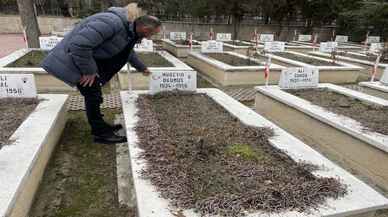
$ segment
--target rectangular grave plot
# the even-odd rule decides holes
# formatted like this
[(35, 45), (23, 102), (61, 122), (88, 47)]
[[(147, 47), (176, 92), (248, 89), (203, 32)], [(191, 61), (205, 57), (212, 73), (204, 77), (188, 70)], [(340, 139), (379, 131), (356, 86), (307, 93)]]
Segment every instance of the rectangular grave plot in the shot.
[[(27, 216), (47, 164), (54, 149), (56, 144), (59, 140), (66, 123), (66, 114), (67, 116), (66, 102), (69, 95), (55, 94), (40, 94), (37, 99), (28, 101), (25, 99), (7, 99), (5, 101), (0, 100), (0, 124), (2, 125), (0, 129), (0, 143), (4, 144), (0, 151), (1, 166), (0, 175), (0, 183), (3, 185), (0, 188), (0, 216)], [(15, 107), (19, 110), (15, 112)]]
[(38, 99), (29, 99), (17, 98), (19, 99), (11, 98), (4, 98), (0, 100), (0, 126), (2, 126), (0, 130), (0, 149), (5, 145), (9, 144), (10, 141), (8, 141), (9, 138), (30, 113), (34, 110), (38, 103)]
[[(309, 147), (305, 144), (263, 117), (249, 109), (217, 89), (198, 89), (196, 94), (177, 95), (176, 92), (150, 97), (148, 91), (121, 92), (124, 113), (131, 159), (131, 167), (134, 178), (139, 217), (173, 217), (177, 216), (196, 217), (211, 213), (211, 217), (236, 216), (241, 212), (248, 211), (241, 216), (293, 217), (332, 216), (357, 217), (371, 217), (377, 210), (388, 208), (388, 200), (374, 190)], [(340, 179), (341, 186), (346, 185), (347, 193), (343, 196), (329, 199), (314, 209), (291, 210), (281, 211), (281, 206), (272, 211), (268, 212), (271, 206), (259, 206), (246, 209), (242, 206), (245, 202), (267, 204), (269, 198), (278, 194), (272, 194), (267, 198), (265, 193), (253, 194), (265, 196), (253, 201), (249, 197), (251, 191), (257, 192), (257, 184), (276, 192), (274, 186), (281, 178), (273, 173), (268, 181), (263, 180), (267, 171), (275, 167), (269, 166), (274, 162), (278, 168), (292, 162), (297, 162), (313, 174), (313, 181), (318, 177), (331, 181)], [(287, 197), (287, 187), (296, 186), (294, 181), (283, 187), (281, 195), (275, 201), (280, 201)], [(253, 169), (269, 159), (270, 163), (259, 170)], [(284, 176), (291, 178), (295, 172), (286, 171)], [(260, 130), (253, 136), (245, 136), (252, 130)], [(247, 186), (240, 180), (253, 180)], [(233, 203), (222, 203), (232, 196)], [(228, 167), (237, 160), (239, 164), (235, 167)], [(292, 204), (296, 199), (289, 199), (286, 204)], [(226, 188), (228, 193), (226, 197), (221, 196)], [(244, 195), (230, 194), (236, 190)], [(266, 139), (266, 135), (269, 149), (264, 148)], [(207, 182), (211, 183), (204, 189), (203, 184)], [(238, 189), (232, 187), (236, 185), (244, 185)], [(325, 185), (325, 189), (331, 189), (332, 185)], [(269, 127), (274, 134), (267, 134)], [(297, 173), (302, 177), (309, 173)], [(257, 135), (262, 139), (254, 139)], [(305, 165), (321, 165), (311, 167)], [(314, 187), (311, 192), (317, 192)], [(221, 209), (216, 208), (221, 204)], [(277, 157), (283, 153), (283, 157)], [(250, 171), (247, 175), (244, 171)], [(230, 179), (225, 177), (235, 177)]]
[(165, 58), (158, 53), (150, 52), (137, 52), (136, 54), (143, 63), (148, 67), (174, 67), (174, 65)]
[(48, 51), (38, 50), (31, 50), (31, 51), (27, 53), (13, 62), (7, 65), (6, 67), (10, 67), (29, 68), (39, 68), (40, 66), (40, 64), (47, 55), (48, 53)]
[[(180, 45), (189, 46), (189, 40), (175, 40), (171, 41), (173, 42), (177, 45)], [(195, 41), (192, 41), (192, 45), (199, 45), (201, 44)]]
[(238, 57), (238, 56), (227, 54), (229, 53), (210, 53), (205, 55), (209, 57), (225, 63), (232, 66), (263, 66), (263, 63), (256, 60), (254, 60), (250, 58), (247, 59)]
[(388, 135), (388, 128), (387, 124), (388, 118), (388, 107), (369, 104), (342, 94), (332, 91), (327, 88), (319, 88), (315, 89), (287, 90), (287, 92), (304, 99), (312, 103), (322, 107), (328, 110), (337, 114), (346, 116), (357, 121), (361, 123), (363, 127), (367, 130), (380, 133), (384, 135)]
[(233, 46), (247, 46), (245, 47), (254, 46), (248, 43), (245, 43), (241, 41), (227, 41), (223, 43), (225, 44)]
[[(254, 197), (259, 194), (267, 199), (256, 202), (263, 208), (255, 211), (274, 212), (282, 212), (292, 207), (294, 210), (303, 211), (324, 203), (325, 199), (331, 197), (338, 198), (346, 194), (346, 189), (338, 180), (330, 178), (319, 178), (312, 175), (307, 168), (314, 168), (313, 165), (298, 164), (282, 152), (269, 144), (268, 139), (273, 135), (269, 128), (253, 128), (244, 125), (204, 94), (187, 94), (167, 93), (154, 96), (140, 96), (137, 102), (139, 121), (136, 129), (136, 133), (140, 142), (139, 147), (144, 150), (143, 159), (147, 161), (147, 168), (143, 173), (144, 177), (150, 180), (166, 198), (173, 200), (173, 204), (184, 204), (183, 208), (195, 208), (200, 214), (216, 214), (220, 216), (237, 215), (253, 204), (244, 200), (236, 201), (235, 197), (240, 198)], [(282, 201), (283, 206), (271, 205), (271, 200), (280, 200), (273, 191), (277, 188), (282, 189)], [(309, 186), (325, 186), (325, 192), (314, 193), (309, 190)], [(224, 207), (219, 205), (234, 200), (235, 204)], [(163, 179), (158, 179), (162, 174), (171, 174)], [(176, 112), (171, 116), (171, 110)], [(306, 194), (310, 195), (306, 201)], [(286, 183), (295, 183), (290, 185)]]
[(274, 55), (289, 59), (301, 62), (312, 65), (317, 66), (341, 66), (340, 64), (334, 63), (330, 61), (325, 61), (313, 58), (307, 57), (300, 55), (295, 54), (287, 52), (283, 52), (285, 53), (277, 53)]
[[(377, 57), (376, 55), (361, 55), (363, 54), (358, 55), (353, 53), (346, 52), (342, 52), (338, 54), (342, 56), (343, 56), (367, 61), (375, 63), (374, 62), (376, 61)], [(380, 63), (387, 64), (388, 64), (388, 59), (382, 59), (384, 58), (380, 59)]]

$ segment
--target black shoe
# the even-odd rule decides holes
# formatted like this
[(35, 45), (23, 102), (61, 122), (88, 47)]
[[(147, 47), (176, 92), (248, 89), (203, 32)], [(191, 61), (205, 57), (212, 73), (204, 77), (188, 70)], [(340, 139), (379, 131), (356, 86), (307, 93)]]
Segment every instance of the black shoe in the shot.
[(116, 132), (124, 128), (123, 127), (121, 124), (115, 124), (113, 125), (109, 125), (112, 130), (112, 131)]
[(127, 142), (127, 140), (126, 136), (119, 136), (113, 133), (114, 132), (109, 132), (111, 133), (108, 133), (100, 135), (95, 135), (94, 137), (94, 141), (95, 143), (110, 144), (122, 143)]

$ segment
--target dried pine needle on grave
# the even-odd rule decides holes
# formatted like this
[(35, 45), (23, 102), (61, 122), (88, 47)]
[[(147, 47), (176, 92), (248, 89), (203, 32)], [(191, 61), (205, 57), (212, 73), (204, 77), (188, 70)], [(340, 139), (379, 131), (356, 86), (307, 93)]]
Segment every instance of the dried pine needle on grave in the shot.
[(308, 211), (322, 205), (329, 198), (337, 198), (346, 194), (346, 188), (336, 178), (326, 178), (314, 176), (306, 164), (297, 163), (281, 151), (271, 146), (268, 140), (273, 134), (272, 130), (267, 128), (253, 128), (243, 124), (204, 94), (181, 94), (177, 92), (160, 94), (153, 96), (146, 95), (140, 96), (137, 102), (139, 108), (138, 115), (140, 120), (136, 129), (139, 140), (139, 145), (143, 150), (141, 157), (147, 161), (147, 166), (142, 173), (143, 177), (151, 181), (158, 189), (163, 197), (168, 199), (180, 209), (194, 209), (202, 215), (243, 216), (248, 212), (262, 211), (269, 212), (280, 212), (288, 210)]

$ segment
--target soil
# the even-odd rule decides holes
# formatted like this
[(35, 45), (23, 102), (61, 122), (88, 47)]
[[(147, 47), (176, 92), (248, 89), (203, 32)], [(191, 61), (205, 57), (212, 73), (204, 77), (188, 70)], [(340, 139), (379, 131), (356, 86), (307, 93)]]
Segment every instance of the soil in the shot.
[(139, 145), (143, 150), (141, 157), (147, 161), (147, 167), (142, 172), (143, 177), (151, 181), (158, 189), (163, 197), (170, 200), (177, 207), (183, 209), (194, 209), (202, 215), (243, 216), (248, 212), (253, 212), (259, 210), (269, 212), (279, 212), (287, 210), (308, 211), (320, 205), (324, 204), (327, 198), (338, 198), (346, 193), (346, 188), (335, 178), (326, 178), (313, 176), (311, 171), (318, 168), (314, 166), (295, 162), (282, 152), (269, 144), (268, 139), (274, 134), (269, 128), (255, 128), (244, 125), (207, 96), (200, 94), (193, 95), (172, 92), (151, 96), (140, 96), (137, 102), (139, 107), (138, 115), (139, 121), (136, 129), (139, 140)]
[(254, 53), (253, 56), (255, 59), (259, 59), (261, 61), (266, 62), (268, 59), (269, 58), (258, 53)]
[[(31, 217), (136, 217), (136, 211), (119, 205), (117, 189), (116, 158), (116, 145), (95, 144), (92, 139), (86, 117), (84, 111), (68, 113), (69, 118), (62, 136), (51, 158), (28, 216)], [(118, 110), (103, 110), (106, 119), (112, 121), (115, 115), (121, 112)]]
[(288, 46), (303, 46), (303, 45), (296, 43), (290, 42), (286, 42), (285, 45)]
[(1, 128), (0, 133), (0, 149), (5, 145), (11, 141), (7, 140), (35, 108), (39, 101), (36, 99), (28, 99), (8, 98), (0, 99), (0, 124)]
[(341, 66), (341, 65), (331, 62), (323, 61), (316, 59), (311, 58), (298, 55), (297, 55), (290, 53), (286, 53), (282, 52), (284, 53), (276, 53), (276, 56), (280, 56), (281, 57), (286, 58), (297, 61), (312, 65), (319, 66)]
[(251, 46), (251, 45), (244, 43), (243, 43), (239, 41), (229, 41), (227, 42), (223, 42), (226, 44), (236, 46), (247, 46), (247, 47)]
[[(174, 40), (173, 42), (178, 45), (187, 45), (188, 47), (189, 43), (189, 40)], [(192, 41), (192, 45), (200, 45), (198, 42)]]
[[(353, 54), (342, 52), (344, 53), (340, 53), (339, 55), (347, 57), (350, 57), (356, 59), (369, 61), (374, 63), (376, 60), (378, 58), (374, 55), (366, 56), (361, 56)], [(388, 63), (388, 60), (387, 59), (383, 60), (381, 59), (380, 63)]]
[(288, 90), (289, 94), (290, 93), (311, 102), (337, 114), (343, 115), (351, 118), (361, 123), (365, 130), (376, 132), (386, 135), (388, 135), (388, 127), (386, 123), (388, 122), (388, 107), (386, 107), (368, 104), (357, 99), (352, 98), (329, 90), (330, 89), (323, 88), (321, 89)]
[(205, 54), (209, 57), (225, 63), (232, 66), (261, 66), (264, 64), (252, 60), (246, 59), (241, 58), (236, 56), (225, 53), (207, 53), (209, 54)]
[(174, 65), (159, 54), (157, 53), (152, 53), (138, 52), (137, 55), (142, 62), (148, 67), (174, 67)]
[(18, 67), (35, 68), (39, 68), (40, 66), (40, 64), (47, 55), (49, 53), (46, 51), (30, 51), (25, 55), (7, 66), (8, 67)]

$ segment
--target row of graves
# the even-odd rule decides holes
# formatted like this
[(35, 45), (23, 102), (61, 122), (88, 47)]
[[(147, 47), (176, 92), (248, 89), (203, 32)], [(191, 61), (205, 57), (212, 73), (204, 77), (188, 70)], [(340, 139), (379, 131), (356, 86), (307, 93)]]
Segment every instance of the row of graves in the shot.
[[(256, 86), (255, 111), (238, 102), (218, 89), (195, 89), (194, 76), (187, 72), (159, 73), (157, 79), (152, 78), (148, 91), (125, 91), (121, 92), (131, 160), (131, 166), (135, 185), (139, 216), (326, 216), (375, 216), (376, 210), (388, 208), (387, 199), (378, 193), (388, 191), (388, 133), (384, 126), (388, 101), (330, 83), (319, 83), (326, 68), (318, 64), (295, 65), (296, 60), (288, 61), (294, 54), (298, 58), (309, 58), (332, 67), (348, 67), (342, 70), (337, 68), (337, 72), (360, 71), (362, 67), (296, 52), (280, 50), (277, 42), (263, 53), (254, 51), (263, 58), (246, 56), (235, 52), (223, 51), (223, 42), (213, 41), (200, 42), (201, 51), (189, 51), (186, 61), (194, 68), (223, 85), (240, 85), (242, 80), (256, 80), (262, 76), (261, 86)], [(280, 154), (288, 162), (306, 166), (313, 177), (327, 179), (324, 184), (313, 183), (302, 177), (296, 166), (292, 169), (279, 161)], [(269, 78), (276, 69), (280, 70), (277, 85), (271, 85)], [(332, 43), (322, 43), (320, 49), (323, 53), (331, 47), (335, 50)], [(315, 201), (317, 195), (336, 195), (321, 202)], [(290, 65), (278, 65), (272, 61), (286, 62)], [(238, 67), (251, 71), (235, 75), (240, 72)], [(219, 72), (214, 69), (213, 65), (219, 65)], [(211, 62), (206, 67), (204, 62)]]
[[(245, 85), (257, 85), (266, 83), (265, 70), (270, 69), (269, 84), (276, 84), (279, 79), (281, 70), (285, 67), (296, 67), (311, 66), (320, 68), (320, 82), (325, 82), (339, 84), (356, 82), (360, 73), (368, 73), (371, 67), (375, 66), (370, 60), (374, 56), (368, 56), (361, 46), (357, 52), (345, 50), (347, 47), (340, 44), (347, 42), (347, 37), (337, 35), (336, 42), (314, 43), (310, 45), (303, 45), (299, 44), (312, 39), (311, 35), (299, 35), (299, 40), (295, 42), (288, 42), (274, 41), (274, 34), (255, 34), (251, 41), (240, 41), (232, 40), (231, 34), (225, 33), (216, 34), (216, 40), (202, 41), (197, 41), (192, 38), (193, 34), (187, 34), (183, 32), (170, 32), (170, 39), (163, 39), (161, 46), (155, 46), (152, 40), (144, 39), (135, 49), (140, 59), (153, 71), (167, 70), (180, 71), (193, 71), (193, 67), (199, 70), (215, 84), (222, 86)], [(0, 60), (0, 73), (34, 73), (37, 84), (38, 92), (60, 91), (71, 91), (72, 89), (43, 70), (39, 65), (50, 49), (51, 49), (63, 38), (57, 36), (41, 37), (41, 49), (21, 49)], [(122, 90), (130, 87), (134, 89), (147, 89), (149, 85), (149, 79), (127, 64), (120, 72), (118, 76)], [(377, 79), (381, 76), (384, 65), (384, 60), (377, 67)], [(380, 43), (371, 43), (370, 50), (378, 50)], [(360, 63), (367, 61), (369, 58), (369, 67)], [(185, 56), (189, 66), (180, 59)], [(316, 34), (312, 40), (316, 42)], [(214, 39), (211, 33), (209, 38)]]
[[(336, 85), (340, 83), (355, 83), (364, 67), (337, 59), (340, 45), (333, 42), (319, 44), (319, 53), (330, 54), (329, 58), (316, 55), (314, 45), (308, 53), (287, 50), (285, 42), (266, 41), (262, 44), (255, 40), (245, 53), (225, 49), (230, 36), (224, 35), (225, 42), (214, 40), (198, 42), (199, 50), (195, 50), (193, 41), (189, 35), (186, 64), (166, 51), (155, 49), (150, 41), (145, 41), (136, 48), (139, 58), (149, 66), (152, 74), (146, 78), (127, 64), (118, 75), (122, 91), (121, 98), (137, 204), (138, 217), (191, 217), (208, 216), (221, 217), (232, 216), (307, 217), (320, 216), (373, 217), (378, 210), (388, 209), (388, 200), (384, 195), (388, 190), (388, 132), (386, 128), (388, 101)], [(66, 111), (65, 104), (68, 96), (63, 94), (36, 94), (40, 90), (60, 91), (61, 85), (53, 85), (55, 79), (46, 74), (38, 65), (49, 49), (32, 50), (20, 50), (1, 60), (0, 89), (0, 107), (6, 111), (1, 113), (1, 126), (8, 126), (12, 121), (13, 127), (1, 127), (0, 166), (0, 216), (27, 216), (49, 158), (57, 143), (66, 122)], [(242, 104), (218, 89), (197, 89), (197, 73), (194, 68), (204, 76), (220, 86), (247, 85), (256, 86), (255, 111)], [(380, 81), (375, 69), (372, 84), (383, 86), (388, 85), (388, 70), (385, 69)], [(26, 109), (22, 119), (14, 107)], [(163, 40), (163, 47), (168, 44), (170, 40)], [(33, 56), (32, 60), (25, 60), (25, 56)]]
[[(376, 210), (388, 208), (387, 199), (378, 193), (388, 190), (387, 164), (388, 140), (383, 125), (388, 101), (339, 86), (332, 83), (355, 83), (363, 66), (331, 58), (339, 46), (335, 43), (322, 43), (315, 49), (330, 54), (329, 58), (287, 50), (285, 42), (270, 42), (261, 44), (264, 53), (249, 43), (246, 51), (229, 50), (228, 44), (242, 46), (249, 42), (225, 40), (194, 41), (190, 35), (188, 41), (183, 33), (179, 38), (164, 40), (164, 48), (179, 57), (187, 57), (185, 61), (219, 86), (248, 85), (263, 85), (256, 87), (255, 112), (217, 89), (195, 89), (194, 72), (161, 72), (152, 76), (148, 91), (125, 91), (121, 92), (131, 160), (131, 166), (135, 185), (139, 216), (324, 216), (374, 216)], [(293, 163), (306, 166), (317, 182), (319, 178), (326, 179), (325, 184), (313, 184), (302, 176), (297, 167), (288, 167)], [(317, 195), (336, 195), (321, 202), (315, 201)], [(287, 159), (287, 166), (279, 161), (280, 154)], [(359, 118), (359, 113), (365, 113), (365, 117)], [(328, 159), (335, 159), (336, 163)]]
[(15, 73), (0, 73), (0, 173), (0, 216), (24, 217), (28, 216), (28, 213), (50, 158), (61, 136), (66, 124), (67, 118), (67, 108), (66, 103), (68, 99), (68, 95), (64, 94), (37, 94), (37, 89), (34, 74)]

